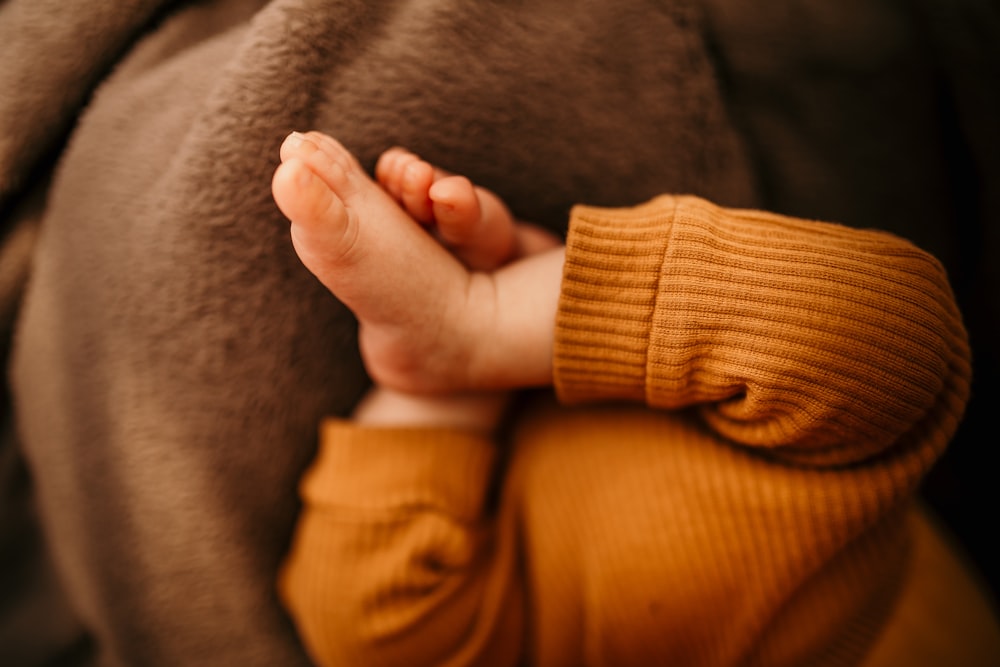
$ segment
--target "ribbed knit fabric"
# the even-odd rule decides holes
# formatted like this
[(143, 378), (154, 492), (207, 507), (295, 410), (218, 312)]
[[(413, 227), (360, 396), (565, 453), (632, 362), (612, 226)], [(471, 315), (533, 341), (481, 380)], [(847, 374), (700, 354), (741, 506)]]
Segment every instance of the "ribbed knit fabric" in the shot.
[(929, 413), (942, 398), (949, 400), (947, 426), (952, 429), (968, 392), (968, 353), (962, 324), (943, 270), (933, 257), (889, 234), (794, 219), (756, 211), (731, 211), (693, 197), (663, 197), (644, 206), (623, 210), (579, 208), (575, 211), (558, 326), (556, 373), (561, 398), (565, 403), (620, 397), (667, 409), (705, 403), (704, 415), (719, 433), (744, 444), (783, 448), (785, 455), (823, 464), (857, 461), (895, 444), (906, 431), (945, 417)]
[(323, 425), (324, 447), (301, 487), (305, 508), (296, 539), (294, 555), (284, 573), (282, 588), (299, 618), (299, 631), (320, 664), (355, 665), (438, 665), (465, 656), (458, 664), (513, 665), (520, 649), (521, 595), (515, 572), (514, 540), (496, 543), (490, 533), (493, 524), (484, 518), (484, 504), (496, 451), (487, 434), (414, 428), (358, 429), (348, 422), (331, 420)]
[(725, 210), (693, 197), (662, 197), (636, 209), (574, 209), (557, 325), (554, 367), (559, 405), (539, 401), (515, 427), (498, 511), (487, 512), (483, 502), (495, 474), (492, 442), (486, 435), (442, 430), (362, 429), (340, 421), (325, 427), (322, 453), (303, 485), (304, 512), (282, 579), (282, 593), (316, 659), (327, 665), (610, 665), (857, 664), (891, 608), (907, 555), (904, 515), (917, 484), (952, 436), (968, 396), (969, 366), (965, 334), (944, 274), (933, 258), (894, 236), (750, 211)]

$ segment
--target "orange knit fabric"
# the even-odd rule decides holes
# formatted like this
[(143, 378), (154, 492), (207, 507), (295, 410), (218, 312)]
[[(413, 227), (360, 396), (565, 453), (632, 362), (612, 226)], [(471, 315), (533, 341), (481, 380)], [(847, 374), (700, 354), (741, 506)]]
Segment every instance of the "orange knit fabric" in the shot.
[(896, 236), (752, 211), (726, 210), (694, 197), (661, 197), (632, 209), (574, 209), (557, 324), (554, 367), (559, 403), (536, 396), (502, 444), (488, 434), (439, 429), (360, 428), (336, 419), (323, 425), (321, 452), (302, 484), (303, 514), (279, 584), (311, 654), (323, 665), (744, 665), (856, 664), (889, 612), (906, 559), (905, 511), (922, 476), (939, 456), (959, 421), (968, 394), (969, 356), (964, 330), (942, 269), (934, 259)]

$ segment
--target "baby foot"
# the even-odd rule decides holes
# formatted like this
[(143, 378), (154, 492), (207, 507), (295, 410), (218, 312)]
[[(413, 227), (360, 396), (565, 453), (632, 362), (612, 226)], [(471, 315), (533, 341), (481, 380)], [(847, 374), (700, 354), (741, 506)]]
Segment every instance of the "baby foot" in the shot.
[(472, 366), (470, 342), (482, 338), (491, 318), (492, 279), (485, 274), (472, 274), (408, 215), (383, 188), (370, 179), (352, 155), (334, 139), (317, 132), (290, 135), (281, 146), (281, 164), (273, 175), (272, 190), (276, 203), (291, 222), (291, 235), (295, 250), (306, 267), (352, 311), (358, 319), (361, 350), (370, 375), (377, 383), (404, 391), (421, 392), (448, 390), (471, 385), (464, 375)]
[(494, 270), (518, 256), (518, 233), (515, 221), (505, 204), (492, 192), (472, 184), (467, 178), (450, 174), (421, 159), (413, 153), (401, 148), (391, 148), (381, 155), (375, 169), (376, 180), (417, 220), (432, 227), (437, 238), (470, 269), (484, 271)]

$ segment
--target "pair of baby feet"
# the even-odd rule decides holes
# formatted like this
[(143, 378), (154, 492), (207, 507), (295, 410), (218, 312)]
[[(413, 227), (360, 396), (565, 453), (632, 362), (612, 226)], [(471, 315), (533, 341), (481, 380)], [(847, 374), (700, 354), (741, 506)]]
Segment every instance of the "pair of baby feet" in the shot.
[[(460, 176), (451, 175), (399, 147), (388, 150), (378, 159), (373, 182), (351, 153), (335, 140), (319, 132), (289, 134), (280, 149), (281, 163), (273, 176), (272, 191), (276, 203), (290, 221), (293, 245), (303, 264), (358, 317), (361, 351), (370, 375), (379, 384), (410, 393), (444, 392), (506, 383), (496, 376), (498, 359), (488, 351), (498, 332), (518, 323), (500, 311), (504, 301), (496, 270), (523, 256), (540, 254), (559, 245), (557, 238), (533, 226), (517, 223), (499, 197)], [(525, 283), (518, 270), (500, 282), (519, 289)], [(508, 301), (517, 301), (519, 295), (510, 293)]]

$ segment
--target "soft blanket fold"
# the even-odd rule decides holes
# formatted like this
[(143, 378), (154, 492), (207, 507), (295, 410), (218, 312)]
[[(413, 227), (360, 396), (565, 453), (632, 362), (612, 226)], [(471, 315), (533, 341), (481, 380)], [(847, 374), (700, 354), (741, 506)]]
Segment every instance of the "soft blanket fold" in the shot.
[[(18, 425), (56, 563), (71, 601), (108, 664), (304, 664), (306, 660), (274, 595), (274, 576), (296, 515), (295, 482), (313, 452), (317, 426), (322, 416), (345, 413), (366, 385), (349, 316), (297, 263), (268, 187), (280, 140), (291, 129), (317, 127), (337, 135), (369, 164), (388, 145), (402, 143), (503, 193), (519, 216), (560, 227), (572, 203), (632, 203), (665, 190), (692, 191), (727, 203), (754, 204), (751, 176), (722, 100), (692, 5), (650, 11), (644, 4), (546, 3), (531, 8), (497, 3), (276, 1), (271, 2), (135, 3), (104, 13), (14, 0), (2, 6), (3, 30), (10, 36), (36, 25), (52, 38), (4, 59), (0, 70), (21, 94), (4, 99), (2, 167), (3, 196), (10, 200), (62, 127), (77, 122), (49, 194), (21, 323), (13, 369)], [(109, 67), (109, 55), (136, 40), (92, 94), (91, 87)], [(51, 67), (35, 64), (55, 43)], [(145, 23), (162, 9), (153, 30)]]
[[(0, 315), (10, 319), (21, 302), (11, 373), (20, 449), (32, 475), (41, 520), (70, 608), (95, 641), (97, 661), (110, 665), (308, 665), (274, 591), (274, 576), (293, 527), (296, 481), (314, 453), (317, 425), (324, 416), (345, 414), (366, 386), (350, 315), (296, 261), (268, 188), (281, 138), (294, 129), (320, 129), (336, 135), (368, 165), (387, 147), (398, 143), (497, 190), (520, 216), (562, 231), (572, 204), (629, 205), (667, 191), (695, 194), (727, 206), (753, 206), (903, 232), (956, 267), (964, 256), (949, 222), (964, 213), (947, 184), (935, 84), (920, 22), (895, 3), (788, 2), (768, 14), (734, 0), (512, 3), (447, 0), (252, 0), (84, 2), (0, 1), (0, 238), (18, 268), (3, 289)], [(69, 621), (52, 630), (53, 653), (77, 639), (80, 629)], [(39, 215), (25, 201), (33, 189), (46, 195)], [(59, 154), (54, 175), (45, 166), (53, 150)], [(33, 251), (30, 230), (37, 219), (42, 223)], [(881, 98), (872, 94), (884, 82), (895, 82)], [(964, 231), (982, 221), (963, 217)], [(21, 292), (30, 255), (30, 284)]]

